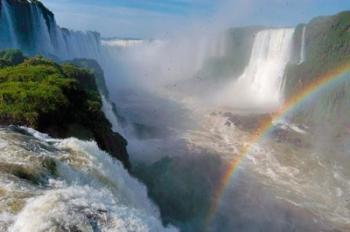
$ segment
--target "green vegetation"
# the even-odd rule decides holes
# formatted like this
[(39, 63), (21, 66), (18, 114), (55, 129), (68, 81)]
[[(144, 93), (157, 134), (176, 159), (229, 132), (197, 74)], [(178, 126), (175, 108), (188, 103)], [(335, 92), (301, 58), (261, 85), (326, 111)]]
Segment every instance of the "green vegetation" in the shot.
[[(27, 59), (17, 65), (7, 66), (0, 69), (0, 122), (8, 124), (25, 125), (35, 128), (39, 128), (48, 124), (58, 124), (63, 123), (68, 120), (80, 121), (85, 119), (90, 114), (96, 114), (101, 109), (101, 103), (95, 83), (93, 75), (87, 71), (70, 65), (65, 65), (61, 66), (53, 62), (40, 57)], [(18, 62), (18, 55), (17, 52), (14, 56), (10, 56), (10, 60), (14, 64)], [(73, 111), (79, 110), (79, 114), (72, 114)], [(11, 50), (10, 55), (14, 54)], [(9, 57), (5, 55), (2, 57)]]
[(75, 65), (79, 67), (87, 69), (92, 73), (94, 74), (96, 83), (98, 87), (98, 88), (104, 96), (108, 97), (109, 95), (107, 87), (105, 81), (104, 77), (104, 73), (102, 69), (98, 63), (94, 60), (90, 59), (76, 59), (68, 61), (68, 63)]
[[(95, 76), (95, 80), (100, 93), (108, 99), (110, 96), (107, 86), (105, 81), (104, 72), (96, 60), (88, 59), (81, 58), (79, 59), (75, 59), (67, 61), (66, 62), (88, 70)], [(125, 118), (119, 113), (117, 108), (116, 105), (112, 102), (109, 103), (112, 105), (112, 110), (120, 122), (125, 122)]]
[(20, 50), (14, 49), (11, 49), (7, 50), (0, 52), (0, 68), (2, 67), (19, 64), (23, 62), (25, 58)]
[[(95, 76), (90, 70), (81, 68), (71, 64), (66, 64), (60, 65), (52, 61), (39, 56), (31, 58), (24, 58), (21, 52), (14, 50), (8, 50), (0, 53), (0, 95), (0, 125), (16, 125), (27, 126), (49, 134), (54, 137), (64, 138), (73, 136), (82, 139), (94, 139), (100, 148), (108, 152), (113, 156), (119, 159), (129, 168), (129, 162), (126, 147), (127, 142), (119, 134), (115, 133), (111, 130), (111, 125), (101, 110), (102, 104), (101, 98), (95, 80)], [(53, 166), (48, 163), (50, 170)]]

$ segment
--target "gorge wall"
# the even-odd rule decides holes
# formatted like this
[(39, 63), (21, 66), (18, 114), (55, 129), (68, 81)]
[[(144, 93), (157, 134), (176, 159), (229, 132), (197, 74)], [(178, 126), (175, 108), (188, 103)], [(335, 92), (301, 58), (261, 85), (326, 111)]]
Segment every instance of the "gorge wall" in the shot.
[[(346, 11), (333, 16), (327, 16), (314, 18), (308, 24), (302, 24), (297, 26), (294, 41), (295, 51), (300, 51), (300, 47), (302, 44), (302, 38), (303, 28), (305, 28), (305, 55), (304, 62), (300, 64), (294, 64), (290, 65), (286, 73), (287, 77), (287, 84), (286, 95), (289, 96), (293, 94), (296, 90), (305, 86), (323, 73), (333, 69), (340, 65), (349, 61), (350, 57), (350, 12)], [(299, 56), (299, 54), (295, 54), (295, 58)]]
[[(332, 72), (342, 66), (349, 64), (350, 60), (350, 12), (346, 11), (332, 16), (328, 16), (318, 17), (305, 24), (297, 25), (294, 40), (294, 51), (296, 51), (293, 55), (295, 62), (289, 64), (285, 74), (286, 78), (285, 93), (286, 99), (296, 94), (307, 86), (323, 77), (328, 72)], [(349, 114), (347, 107), (349, 91), (349, 78), (342, 78), (345, 80), (336, 85), (331, 85), (327, 87), (327, 91), (323, 91), (317, 95), (317, 99), (311, 99), (303, 103), (299, 110), (291, 116), (292, 120), (302, 123), (313, 125), (320, 125), (326, 121), (331, 125), (349, 124), (344, 116)], [(302, 63), (297, 61), (302, 59)], [(299, 58), (303, 55), (303, 59)]]

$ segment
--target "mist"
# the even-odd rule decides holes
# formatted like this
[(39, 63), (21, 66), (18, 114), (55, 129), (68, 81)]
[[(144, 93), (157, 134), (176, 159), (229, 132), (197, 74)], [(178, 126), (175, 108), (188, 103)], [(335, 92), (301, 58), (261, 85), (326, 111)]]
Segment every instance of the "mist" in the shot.
[[(0, 47), (21, 49), (26, 56), (44, 55), (59, 63), (71, 63), (92, 68), (96, 78), (96, 102), (85, 104), (98, 112), (113, 139), (107, 143), (121, 142), (118, 152), (126, 153), (121, 158), (126, 168), (99, 148), (97, 143), (74, 138), (54, 139), (31, 128), (18, 127), (0, 128), (0, 148), (9, 148), (0, 155), (4, 162), (0, 177), (0, 195), (11, 194), (5, 208), (11, 215), (0, 213), (0, 229), (3, 220), (5, 228), (31, 228), (61, 226), (56, 219), (57, 214), (66, 228), (72, 229), (81, 222), (75, 218), (85, 218), (81, 228), (86, 225), (93, 230), (122, 227), (126, 230), (175, 231), (193, 232), (238, 231), (248, 232), (269, 231), (350, 231), (350, 168), (349, 71), (350, 43), (348, 39), (350, 24), (350, 12), (342, 12), (335, 15), (312, 18), (350, 6), (337, 0), (324, 2), (321, 8), (316, 0), (294, 1), (267, 0), (207, 1), (100, 1), (95, 7), (79, 0), (59, 3), (47, 1), (58, 13), (63, 25), (58, 25), (53, 14), (36, 1), (21, 1), (1, 0)], [(13, 157), (24, 162), (30, 173), (38, 168), (44, 182), (26, 183), (27, 172), (22, 173), (22, 163), (13, 165)], [(82, 29), (100, 29), (102, 33), (74, 31), (60, 27), (66, 25)], [(80, 137), (91, 133), (74, 124), (71, 129)], [(53, 224), (45, 221), (48, 202), (53, 209), (62, 208), (48, 216)], [(27, 220), (38, 208), (41, 213), (36, 221)], [(1, 69), (13, 68), (7, 60), (0, 60)], [(24, 196), (16, 193), (28, 185), (33, 184)], [(18, 76), (11, 79), (21, 82), (24, 78), (20, 69)], [(56, 167), (42, 162), (44, 158), (52, 160)], [(23, 204), (23, 208), (12, 205), (12, 199)], [(99, 111), (98, 92), (101, 98), (101, 111)], [(35, 66), (37, 61), (32, 59), (30, 66)], [(62, 14), (67, 5), (72, 7)], [(71, 208), (74, 212), (66, 217)], [(17, 214), (12, 214), (13, 206)]]
[[(218, 206), (213, 210), (213, 197), (229, 163), (240, 156), (240, 149), (250, 142), (248, 138), (258, 127), (260, 123), (280, 108), (288, 97), (290, 83), (289, 78), (291, 67), (302, 68), (307, 62), (307, 29), (298, 28), (290, 21), (261, 21), (261, 25), (242, 27), (247, 22), (242, 19), (256, 13), (261, 6), (261, 1), (222, 2), (217, 12), (204, 20), (200, 18), (181, 28), (174, 29), (159, 38), (139, 40), (135, 42), (119, 39), (103, 40), (103, 48), (108, 58), (105, 70), (111, 99), (118, 109), (118, 113), (124, 118), (122, 130), (129, 143), (128, 147), (134, 167), (133, 173), (148, 186), (150, 196), (159, 206), (165, 224), (177, 225), (183, 231), (330, 231), (335, 228), (344, 228), (348, 221), (340, 215), (348, 215), (349, 211), (346, 205), (342, 205), (346, 199), (344, 190), (349, 187), (345, 180), (349, 174), (340, 162), (348, 162), (347, 146), (344, 141), (349, 137), (343, 126), (348, 124), (347, 102), (338, 102), (338, 108), (334, 109), (333, 95), (317, 98), (276, 123), (267, 141), (257, 143), (240, 165), (239, 173), (230, 180)], [(328, 108), (327, 112), (343, 112), (339, 114), (324, 114), (325, 101)], [(189, 199), (186, 204), (177, 203), (178, 199)], [(306, 16), (295, 16), (300, 24)], [(286, 3), (272, 1), (273, 6)], [(329, 93), (335, 93), (338, 89), (331, 89)], [(305, 1), (306, 6), (312, 4)]]

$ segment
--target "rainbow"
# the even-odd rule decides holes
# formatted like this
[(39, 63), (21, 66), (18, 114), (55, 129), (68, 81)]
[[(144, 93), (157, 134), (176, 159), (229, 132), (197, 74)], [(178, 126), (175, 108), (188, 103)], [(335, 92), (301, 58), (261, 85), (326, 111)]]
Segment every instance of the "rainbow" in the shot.
[(224, 174), (221, 178), (217, 188), (213, 195), (213, 199), (207, 220), (206, 221), (208, 226), (211, 223), (221, 203), (221, 200), (228, 185), (231, 179), (238, 172), (238, 168), (245, 158), (251, 152), (253, 145), (259, 143), (263, 139), (268, 136), (274, 127), (274, 122), (279, 121), (286, 117), (291, 112), (310, 98), (320, 92), (327, 87), (332, 85), (349, 77), (350, 71), (350, 63), (346, 63), (337, 67), (337, 68), (327, 72), (320, 76), (314, 81), (310, 83), (296, 94), (290, 98), (286, 100), (284, 104), (278, 110), (265, 120), (262, 121), (254, 133), (251, 134), (247, 141), (247, 145), (241, 148), (239, 155), (234, 158), (229, 164)]

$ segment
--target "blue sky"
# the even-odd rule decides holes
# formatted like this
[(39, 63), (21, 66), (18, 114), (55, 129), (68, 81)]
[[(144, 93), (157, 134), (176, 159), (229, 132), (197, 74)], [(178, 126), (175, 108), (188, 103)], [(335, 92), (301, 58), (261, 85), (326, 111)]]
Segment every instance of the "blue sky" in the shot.
[(55, 14), (59, 24), (63, 26), (77, 30), (95, 30), (100, 32), (105, 36), (138, 37), (156, 37), (168, 34), (194, 24), (202, 23), (203, 26), (216, 21), (218, 26), (233, 26), (259, 24), (277, 26), (293, 26), (301, 22), (306, 22), (316, 16), (333, 14), (340, 11), (346, 10), (350, 10), (350, 0), (42, 0)]

